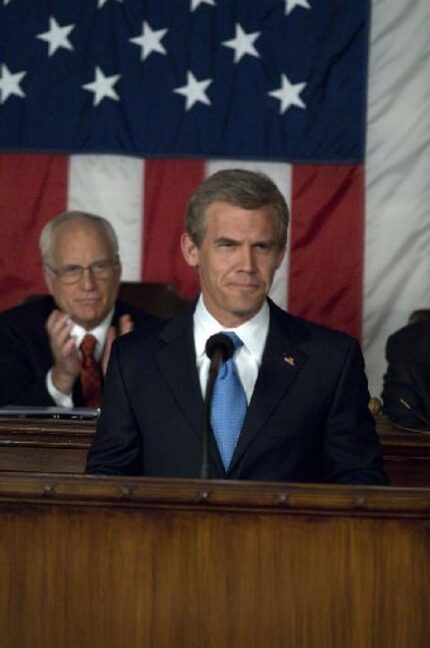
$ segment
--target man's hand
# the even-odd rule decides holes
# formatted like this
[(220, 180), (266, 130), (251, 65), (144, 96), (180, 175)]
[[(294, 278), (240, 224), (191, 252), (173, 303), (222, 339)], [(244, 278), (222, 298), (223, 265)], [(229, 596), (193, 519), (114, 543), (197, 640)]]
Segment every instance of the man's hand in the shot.
[(51, 349), (54, 360), (51, 376), (54, 386), (61, 392), (67, 395), (71, 394), (75, 382), (81, 370), (81, 357), (76, 346), (75, 340), (71, 335), (72, 324), (67, 314), (55, 309), (50, 315), (46, 324)]
[(109, 327), (107, 334), (105, 345), (101, 361), (101, 366), (103, 374), (105, 376), (110, 354), (112, 342), (116, 339), (117, 335), (122, 335), (132, 331), (134, 327), (133, 322), (130, 315), (126, 314), (121, 316), (118, 323), (118, 331), (113, 326)]

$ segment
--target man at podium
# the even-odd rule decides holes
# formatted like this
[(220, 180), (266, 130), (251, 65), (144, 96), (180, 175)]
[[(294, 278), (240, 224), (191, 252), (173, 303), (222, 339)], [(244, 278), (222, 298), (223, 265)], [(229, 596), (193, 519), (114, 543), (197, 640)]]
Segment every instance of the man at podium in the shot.
[[(221, 479), (368, 484), (386, 484), (378, 439), (368, 405), (369, 396), (362, 355), (358, 343), (351, 337), (287, 314), (268, 298), (275, 272), (285, 255), (289, 214), (286, 202), (276, 185), (263, 174), (237, 169), (219, 171), (200, 185), (187, 206), (186, 230), (180, 242), (185, 260), (200, 275), (201, 295), (191, 311), (155, 326), (149, 331), (135, 331), (118, 339), (113, 345), (107, 375), (100, 419), (87, 462), (87, 473), (98, 474), (197, 478), (201, 475)], [(212, 397), (204, 406), (209, 373)], [(215, 357), (220, 364), (218, 372), (213, 371)]]

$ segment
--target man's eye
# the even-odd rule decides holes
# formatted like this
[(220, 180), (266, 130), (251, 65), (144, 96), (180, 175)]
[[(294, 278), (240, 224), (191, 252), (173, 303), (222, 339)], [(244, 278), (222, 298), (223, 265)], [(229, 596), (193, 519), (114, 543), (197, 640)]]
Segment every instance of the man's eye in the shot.
[(273, 248), (273, 244), (269, 242), (262, 242), (256, 244), (255, 247), (258, 250), (264, 250), (262, 251), (270, 250)]
[(79, 272), (80, 272), (81, 268), (79, 265), (66, 265), (68, 266), (64, 266), (59, 270), (60, 274), (73, 274)]
[(106, 269), (109, 265), (109, 262), (105, 261), (99, 261), (101, 262), (96, 262), (91, 265), (92, 269), (97, 272), (98, 271), (102, 271)]

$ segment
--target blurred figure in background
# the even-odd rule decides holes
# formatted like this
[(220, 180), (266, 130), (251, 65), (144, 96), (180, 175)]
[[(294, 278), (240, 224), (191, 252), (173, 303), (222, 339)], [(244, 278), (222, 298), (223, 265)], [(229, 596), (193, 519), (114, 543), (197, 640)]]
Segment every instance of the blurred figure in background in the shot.
[(137, 325), (149, 325), (158, 318), (139, 311), (117, 299), (121, 275), (121, 266), (117, 237), (109, 221), (99, 216), (71, 210), (58, 216), (47, 223), (41, 233), (39, 243), (43, 264), (45, 281), (50, 294), (30, 300), (26, 303), (8, 310), (0, 314), (0, 405), (53, 406), (73, 407), (79, 406), (98, 407), (111, 345), (115, 337), (131, 331)]
[(407, 325), (388, 338), (386, 348), (386, 355), (388, 366), (384, 379), (384, 383), (382, 395), (384, 411), (393, 423), (405, 427), (420, 429), (430, 429), (430, 322), (426, 319)]

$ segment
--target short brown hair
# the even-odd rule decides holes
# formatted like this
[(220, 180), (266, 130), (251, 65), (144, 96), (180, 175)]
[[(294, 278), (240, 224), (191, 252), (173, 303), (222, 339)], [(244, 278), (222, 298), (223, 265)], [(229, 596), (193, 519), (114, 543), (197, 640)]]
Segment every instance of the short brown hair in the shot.
[(246, 209), (255, 209), (271, 205), (275, 210), (278, 217), (279, 229), (278, 245), (282, 247), (286, 246), (289, 217), (289, 211), (285, 199), (273, 181), (266, 174), (240, 169), (228, 169), (219, 171), (206, 179), (197, 189), (189, 201), (186, 210), (186, 230), (196, 245), (200, 246), (204, 238), (206, 231), (204, 219), (208, 206), (214, 202), (221, 201)]

